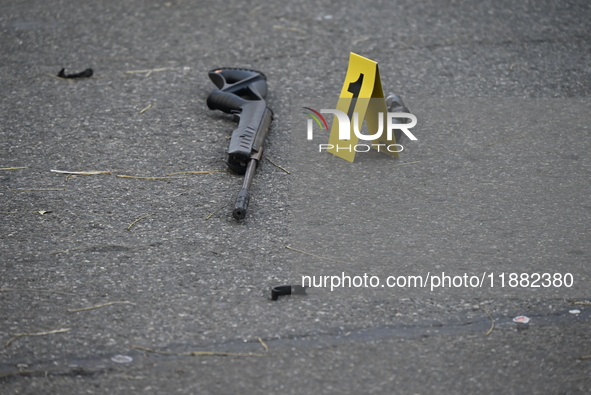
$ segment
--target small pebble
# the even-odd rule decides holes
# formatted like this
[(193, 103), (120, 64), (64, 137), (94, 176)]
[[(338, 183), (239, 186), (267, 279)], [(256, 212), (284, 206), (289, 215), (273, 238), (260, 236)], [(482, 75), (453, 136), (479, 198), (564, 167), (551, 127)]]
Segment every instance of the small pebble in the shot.
[(116, 355), (112, 357), (111, 356), (111, 360), (116, 363), (129, 363), (133, 361), (133, 358), (129, 356), (123, 355)]
[(513, 321), (517, 323), (520, 323), (525, 324), (529, 323), (530, 319), (526, 316), (518, 316), (514, 318), (513, 317)]

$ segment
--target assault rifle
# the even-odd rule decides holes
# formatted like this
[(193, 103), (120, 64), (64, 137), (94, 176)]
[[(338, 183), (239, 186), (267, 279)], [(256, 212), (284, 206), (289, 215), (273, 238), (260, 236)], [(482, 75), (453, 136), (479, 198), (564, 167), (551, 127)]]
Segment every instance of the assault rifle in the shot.
[(239, 174), (244, 174), (244, 180), (235, 202), (233, 217), (238, 220), (244, 219), (250, 199), (249, 190), (258, 163), (262, 158), (264, 142), (268, 133), (273, 114), (266, 104), (267, 85), (265, 75), (258, 71), (234, 68), (223, 68), (210, 71), (208, 76), (218, 89), (214, 89), (207, 98), (207, 106), (213, 110), (220, 110), (233, 116), (233, 120), (238, 123), (238, 127), (232, 132), (226, 161), (229, 168)]

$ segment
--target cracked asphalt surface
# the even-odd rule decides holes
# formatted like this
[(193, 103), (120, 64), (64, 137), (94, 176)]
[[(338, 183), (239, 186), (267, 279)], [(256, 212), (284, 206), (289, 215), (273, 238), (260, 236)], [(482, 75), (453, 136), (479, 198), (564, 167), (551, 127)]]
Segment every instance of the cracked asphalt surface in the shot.
[[(0, 390), (1, 394), (168, 393), (192, 394), (279, 393), (423, 394), (434, 393), (578, 394), (591, 392), (590, 182), (591, 6), (587, 1), (293, 2), (230, 2), (55, 1), (26, 1), (4, 3), (0, 15), (0, 202)], [(404, 150), (397, 160), (376, 152), (359, 153), (353, 165), (317, 149), (328, 137), (319, 132), (308, 142), (302, 106), (334, 108), (352, 51), (378, 62), (384, 90), (401, 95), (417, 119), (416, 141), (403, 141)], [(269, 83), (268, 104), (275, 113), (262, 162), (255, 176), (247, 219), (238, 223), (231, 217), (231, 206), (243, 178), (223, 171), (229, 133), (236, 126), (224, 114), (208, 110), (204, 100), (214, 87), (206, 73), (216, 67), (242, 67), (264, 71)], [(270, 299), (271, 286), (302, 283), (302, 276), (365, 276), (380, 278), (380, 287), (310, 288), (307, 295)], [(448, 275), (451, 281), (445, 287), (382, 287), (387, 276), (431, 278)], [(548, 286), (528, 280), (511, 281), (511, 274), (557, 273)], [(95, 73), (88, 79), (66, 80), (55, 77), (59, 71), (78, 72), (90, 67)], [(478, 286), (452, 286), (452, 279), (464, 276), (487, 280)], [(51, 171), (98, 171), (91, 175), (71, 175)], [(528, 325), (512, 321), (521, 314), (530, 318)]]

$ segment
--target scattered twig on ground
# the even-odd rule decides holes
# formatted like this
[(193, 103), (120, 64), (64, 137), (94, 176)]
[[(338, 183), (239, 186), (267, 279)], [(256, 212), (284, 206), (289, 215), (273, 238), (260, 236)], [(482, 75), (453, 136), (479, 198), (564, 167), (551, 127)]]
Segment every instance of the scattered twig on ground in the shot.
[(260, 10), (265, 6), (263, 5), (258, 5), (258, 6), (251, 8), (249, 12), (248, 13), (252, 15), (256, 15), (259, 11)]
[(151, 108), (152, 108), (152, 104), (150, 104), (144, 108), (138, 112), (140, 113), (138, 114), (142, 114)]
[(211, 351), (195, 351), (183, 353), (177, 353), (157, 350), (145, 347), (134, 345), (130, 345), (131, 348), (153, 353), (164, 355), (183, 356), (225, 356), (248, 357), (261, 357), (266, 356), (266, 354), (248, 353), (217, 352)]
[(117, 304), (129, 304), (135, 306), (136, 306), (136, 304), (128, 301), (112, 301), (114, 302), (110, 302), (102, 304), (87, 307), (76, 309), (72, 309), (66, 310), (69, 312), (78, 312), (91, 310)]
[(228, 203), (227, 205), (223, 205), (225, 206), (219, 208), (215, 210), (207, 216), (204, 220), (208, 220), (214, 215), (221, 210), (229, 205)]
[[(164, 176), (134, 176), (130, 175), (116, 174), (115, 176), (120, 178), (143, 179), (165, 179), (184, 178), (188, 178), (188, 175), (195, 174), (229, 173), (231, 173), (227, 170), (202, 170), (200, 171), (187, 171), (171, 173), (167, 174)], [(110, 171), (100, 171), (96, 170), (88, 171), (78, 171), (56, 170), (49, 170), (52, 172), (61, 174), (72, 175), (76, 176), (79, 175), (88, 175), (109, 174), (113, 173)], [(66, 190), (64, 189), (33, 189), (36, 190)], [(14, 190), (34, 190), (32, 189), (11, 189)], [(1, 170), (9, 170), (9, 168), (4, 169), (0, 169)], [(183, 174), (185, 176), (178, 176)]]
[[(187, 171), (171, 173), (167, 174), (164, 176), (134, 176), (117, 174), (116, 177), (124, 178), (147, 179), (157, 179), (180, 178), (188, 178), (185, 176), (176, 176), (182, 174), (200, 174), (223, 173), (231, 173), (227, 170), (204, 170), (200, 171)], [(52, 172), (61, 174), (74, 175), (88, 175), (109, 174), (113, 173), (110, 171), (77, 171), (55, 170), (49, 170)]]
[(63, 328), (54, 330), (49, 331), (37, 332), (32, 332), (20, 333), (15, 335), (5, 343), (5, 347), (7, 347), (13, 342), (18, 339), (22, 337), (29, 336), (41, 336), (60, 333), (64, 333), (69, 331), (72, 329), (68, 328)]
[(152, 213), (151, 213), (137, 219), (131, 223), (130, 222), (129, 226), (125, 229), (129, 231), (135, 224), (148, 217), (152, 215)]
[(591, 354), (589, 355), (587, 355), (579, 357), (579, 359), (583, 360), (584, 359), (591, 359)]
[(491, 321), (491, 325), (490, 329), (486, 332), (484, 336), (488, 336), (493, 330), (495, 326), (495, 322), (493, 318), (489, 312), (485, 309), (483, 309), (483, 310)]
[(65, 174), (66, 176), (66, 181), (68, 181), (70, 177), (81, 176), (93, 175), (104, 174), (111, 174), (111, 172), (109, 171), (75, 171), (53, 170), (49, 170), (52, 172), (60, 174)]
[(583, 301), (574, 301), (576, 302), (572, 302), (569, 304), (574, 305), (591, 305), (591, 302)]
[(358, 44), (362, 42), (364, 42), (372, 38), (369, 36), (364, 36), (354, 40), (353, 39), (352, 44)]
[(167, 176), (170, 176), (180, 174), (203, 174), (222, 173), (231, 173), (227, 170), (203, 170), (201, 171), (187, 171), (171, 173), (167, 174)]
[(51, 172), (62, 174), (73, 175), (88, 175), (107, 174), (111, 174), (111, 172), (109, 171), (75, 171), (57, 170), (53, 170), (52, 168)]
[(290, 246), (285, 246), (285, 248), (301, 253), (317, 258), (331, 261), (336, 262), (343, 263), (347, 263), (347, 262), (339, 260), (334, 259), (332, 258), (324, 257), (317, 255), (304, 251), (297, 249), (294, 248)]
[(409, 162), (397, 164), (396, 166), (401, 166), (413, 164), (419, 163), (422, 161), (412, 161), (414, 162)]
[(258, 337), (258, 340), (265, 350), (265, 352), (268, 352), (269, 349), (265, 342), (263, 341), (261, 337)]
[(116, 177), (122, 178), (141, 179), (148, 179), (152, 180), (165, 179), (169, 179), (188, 178), (184, 176), (138, 176), (120, 175), (116, 175)]
[(9, 167), (7, 168), (0, 168), (0, 171), (7, 170), (12, 170), (25, 169), (28, 167)]
[(274, 166), (284, 171), (285, 173), (290, 174), (292, 173), (283, 167), (275, 163), (270, 159), (267, 157), (265, 158)]

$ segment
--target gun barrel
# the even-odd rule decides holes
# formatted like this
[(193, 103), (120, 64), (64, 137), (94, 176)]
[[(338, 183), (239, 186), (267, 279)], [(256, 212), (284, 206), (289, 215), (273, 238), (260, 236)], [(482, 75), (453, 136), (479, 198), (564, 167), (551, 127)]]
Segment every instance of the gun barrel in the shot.
[(250, 159), (248, 163), (244, 178), (242, 187), (239, 192), (235, 202), (235, 207), (232, 214), (235, 219), (240, 220), (245, 218), (250, 198), (249, 190), (252, 183), (253, 178), (258, 161), (255, 159)]

